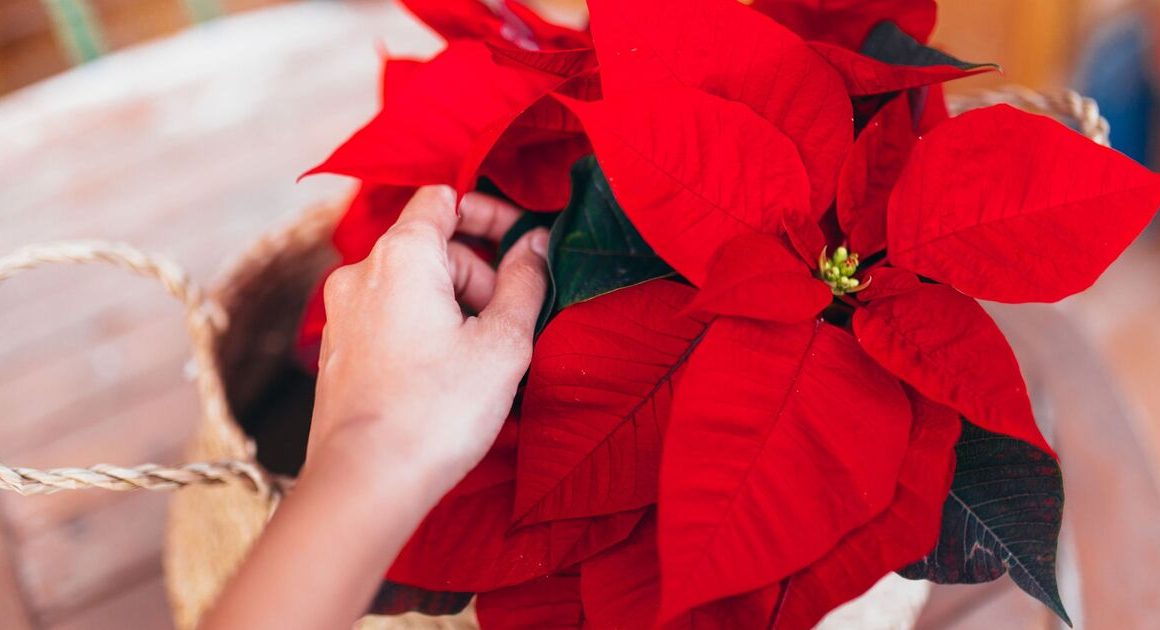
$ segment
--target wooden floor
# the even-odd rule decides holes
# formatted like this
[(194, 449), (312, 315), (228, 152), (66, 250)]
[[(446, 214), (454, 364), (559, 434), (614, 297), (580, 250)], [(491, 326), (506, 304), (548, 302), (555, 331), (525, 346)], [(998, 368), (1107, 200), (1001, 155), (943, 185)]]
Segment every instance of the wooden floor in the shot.
[[(108, 238), (128, 241), (177, 258), (198, 279), (209, 281), (252, 240), (317, 202), (343, 195), (347, 183), (332, 179), (293, 180), (374, 110), (378, 67), (375, 45), (418, 51), (432, 44), (382, 3), (312, 4), (239, 17), (151, 48), (112, 57), (0, 101), (0, 253), (28, 243), (65, 238)], [(147, 462), (175, 463), (197, 420), (195, 395), (183, 372), (188, 354), (178, 308), (156, 286), (109, 269), (71, 268), (33, 272), (0, 286), (0, 462), (35, 467)], [(0, 495), (0, 629), (169, 628), (160, 563), (166, 496), (91, 491), (30, 498)], [(1160, 333), (1152, 315), (1160, 305), (1160, 285), (1151, 280), (1160, 266), (1160, 247), (1147, 238), (1090, 293), (1063, 306), (1088, 337), (1141, 419), (1142, 449), (1160, 454)], [(1003, 582), (971, 591), (940, 592), (924, 617), (923, 628), (1052, 628), (1045, 611)]]

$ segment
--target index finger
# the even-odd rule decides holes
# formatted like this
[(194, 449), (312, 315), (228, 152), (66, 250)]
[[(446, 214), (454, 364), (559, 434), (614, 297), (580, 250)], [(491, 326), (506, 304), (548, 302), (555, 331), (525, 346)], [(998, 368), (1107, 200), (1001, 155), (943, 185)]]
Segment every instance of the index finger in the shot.
[(453, 235), (459, 220), (456, 212), (456, 204), (458, 196), (454, 188), (444, 185), (430, 185), (419, 188), (404, 208), (396, 222), (398, 226), (417, 223), (427, 223), (434, 227), (448, 241)]

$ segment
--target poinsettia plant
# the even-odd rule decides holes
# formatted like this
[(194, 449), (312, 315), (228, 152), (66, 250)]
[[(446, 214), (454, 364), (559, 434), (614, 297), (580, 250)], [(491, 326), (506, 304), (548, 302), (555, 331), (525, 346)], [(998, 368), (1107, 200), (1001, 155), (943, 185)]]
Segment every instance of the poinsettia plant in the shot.
[[(591, 28), (580, 32), (548, 23), (515, 1), (407, 0), (406, 5), (449, 42), (431, 61), (386, 60), (382, 111), (314, 171), (356, 176), (363, 184), (334, 235), (345, 263), (364, 258), (417, 186), (439, 183), (500, 194), (528, 211), (510, 234), (549, 225), (551, 285), (527, 383), (489, 457), (434, 509), (388, 573), (380, 608), (445, 613), (460, 609), (476, 594), (479, 621), (488, 627), (808, 627), (891, 572), (942, 583), (974, 583), (1009, 576), (1067, 621), (1054, 576), (1063, 497), (1058, 460), (1037, 427), (1019, 366), (1003, 335), (977, 300), (1050, 303), (1089, 287), (1145, 226), (1160, 203), (1160, 177), (1052, 120), (999, 105), (949, 117), (940, 84), (995, 67), (964, 62), (927, 46), (936, 8), (929, 0), (589, 0)], [(317, 297), (307, 315), (300, 346), (314, 348), (326, 316)]]

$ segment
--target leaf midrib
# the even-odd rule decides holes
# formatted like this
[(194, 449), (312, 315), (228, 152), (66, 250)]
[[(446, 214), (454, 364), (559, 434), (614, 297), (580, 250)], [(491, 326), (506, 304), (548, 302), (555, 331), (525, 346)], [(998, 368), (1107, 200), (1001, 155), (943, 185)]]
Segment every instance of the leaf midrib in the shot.
[[(978, 514), (952, 489), (949, 493), (949, 497), (955, 500), (968, 517), (978, 523), (986, 535), (994, 539), (997, 544), (1029, 579), (1041, 593), (1044, 600), (1053, 600), (1051, 594), (1022, 561), (1020, 557), (998, 536), (982, 517)], [(1034, 494), (1038, 496), (1039, 492)]]

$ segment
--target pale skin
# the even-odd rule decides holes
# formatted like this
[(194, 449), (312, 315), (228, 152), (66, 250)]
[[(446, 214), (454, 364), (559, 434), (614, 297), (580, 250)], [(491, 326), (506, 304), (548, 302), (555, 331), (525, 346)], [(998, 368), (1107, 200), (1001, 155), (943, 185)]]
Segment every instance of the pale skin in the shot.
[(324, 287), (329, 320), (323, 338), (316, 402), (306, 461), (295, 487), (201, 626), (205, 630), (245, 629), (331, 629), (349, 627), (364, 613), (387, 568), (429, 510), (483, 458), (503, 424), (531, 358), (534, 326), (546, 292), (546, 232), (540, 228), (523, 236), (495, 271), (467, 247), (451, 240), (456, 232), (498, 241), (518, 217), (518, 210), (503, 202), (473, 192), (462, 199), (457, 217), (455, 191), (445, 186), (422, 187), (366, 261), (337, 270)]

